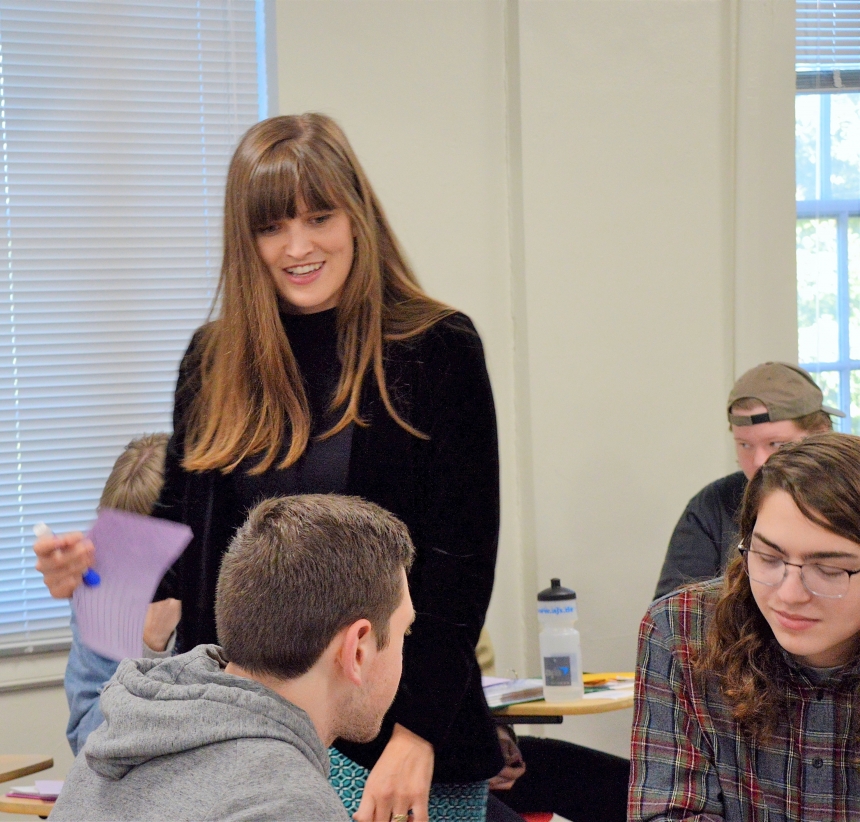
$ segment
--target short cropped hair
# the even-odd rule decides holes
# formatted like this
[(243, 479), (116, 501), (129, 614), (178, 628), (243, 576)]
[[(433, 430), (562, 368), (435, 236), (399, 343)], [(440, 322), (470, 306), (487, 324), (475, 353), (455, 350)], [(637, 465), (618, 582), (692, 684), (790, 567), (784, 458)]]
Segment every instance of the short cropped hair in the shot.
[(312, 668), (338, 632), (361, 618), (370, 620), (379, 649), (388, 645), (390, 618), (404, 597), (401, 570), (409, 571), (415, 552), (406, 526), (393, 515), (374, 504), (355, 497), (319, 494), (272, 498), (257, 505), (237, 533), (223, 559), (217, 587), (215, 610), (218, 640), (229, 660), (252, 674), (268, 674), (280, 679), (294, 679)]
[(169, 437), (165, 432), (144, 435), (131, 441), (117, 459), (105, 484), (99, 503), (99, 508), (111, 508), (143, 515), (151, 514), (164, 483), (164, 470), (166, 449)]

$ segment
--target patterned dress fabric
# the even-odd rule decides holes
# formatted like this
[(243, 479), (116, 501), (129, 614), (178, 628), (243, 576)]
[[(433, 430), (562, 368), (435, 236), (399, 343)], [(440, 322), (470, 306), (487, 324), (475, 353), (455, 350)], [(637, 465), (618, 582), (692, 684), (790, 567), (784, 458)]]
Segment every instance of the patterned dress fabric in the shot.
[[(488, 781), (461, 784), (451, 783), (432, 783), (429, 801), (429, 819), (433, 822), (485, 822), (488, 792)], [(350, 759), (334, 748), (329, 748), (329, 755), (331, 767), (329, 780), (343, 803), (350, 818), (358, 809), (369, 771)]]

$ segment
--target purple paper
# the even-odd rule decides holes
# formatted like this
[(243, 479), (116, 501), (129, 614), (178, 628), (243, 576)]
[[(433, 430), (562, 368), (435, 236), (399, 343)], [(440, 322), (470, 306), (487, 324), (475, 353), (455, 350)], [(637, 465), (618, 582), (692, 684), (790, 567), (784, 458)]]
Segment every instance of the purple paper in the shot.
[(73, 595), (73, 605), (81, 641), (92, 650), (114, 660), (141, 657), (143, 630), (147, 609), (161, 579), (192, 539), (190, 527), (169, 521), (111, 509), (102, 509), (88, 536), (95, 545), (95, 568), (102, 581), (97, 587), (78, 586)]
[(64, 780), (36, 780), (35, 785), (40, 796), (57, 797), (61, 791), (64, 783)]
[(35, 786), (18, 786), (11, 789), (6, 795), (7, 797), (33, 799), (45, 800), (46, 802), (55, 801), (59, 795), (63, 787), (64, 781), (46, 780), (36, 781)]

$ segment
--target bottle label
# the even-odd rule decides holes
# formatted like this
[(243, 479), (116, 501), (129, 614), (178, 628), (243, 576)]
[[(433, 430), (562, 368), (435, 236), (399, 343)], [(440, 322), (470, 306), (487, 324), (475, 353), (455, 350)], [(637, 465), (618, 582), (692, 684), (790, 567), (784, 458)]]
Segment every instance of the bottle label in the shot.
[(548, 686), (569, 686), (572, 684), (574, 675), (578, 681), (578, 672), (574, 670), (575, 664), (570, 656), (552, 656), (543, 658), (545, 678), (545, 684)]
[(541, 615), (554, 615), (553, 616), (573, 614), (576, 610), (573, 605), (563, 605), (543, 606), (544, 605), (538, 607), (538, 614)]

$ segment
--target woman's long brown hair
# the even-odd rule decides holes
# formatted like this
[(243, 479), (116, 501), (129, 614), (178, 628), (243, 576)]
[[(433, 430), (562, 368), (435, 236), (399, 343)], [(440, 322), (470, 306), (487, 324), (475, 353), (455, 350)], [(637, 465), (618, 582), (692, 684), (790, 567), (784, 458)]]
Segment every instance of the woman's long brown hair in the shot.
[[(743, 732), (750, 738), (765, 740), (773, 733), (787, 710), (787, 669), (780, 645), (755, 602), (741, 555), (736, 555), (726, 570), (724, 588), (707, 631), (705, 647), (695, 658), (695, 670), (702, 677), (717, 677), (721, 692)], [(740, 544), (748, 549), (763, 499), (778, 489), (787, 492), (803, 515), (812, 522), (860, 545), (860, 437), (835, 433), (811, 435), (802, 441), (785, 446), (771, 456), (748, 484), (742, 504), (740, 522)], [(855, 720), (855, 737), (860, 729)]]
[(326, 115), (311, 114), (275, 117), (254, 125), (241, 140), (229, 167), (225, 198), (223, 263), (215, 302), (221, 306), (217, 319), (202, 330), (200, 342), (200, 389), (192, 403), (187, 422), (185, 468), (192, 471), (218, 469), (227, 474), (251, 455), (262, 455), (250, 473), (261, 473), (272, 466), (286, 441), (290, 446), (278, 467), (289, 467), (305, 452), (310, 434), (310, 412), (302, 380), (279, 315), (278, 295), (273, 279), (256, 250), (256, 232), (276, 221), (295, 218), (303, 207), (311, 212), (345, 209), (355, 234), (354, 260), (337, 308), (338, 351), (341, 362), (340, 378), (331, 407), (344, 410), (338, 422), (323, 437), (332, 436), (352, 422), (363, 425), (358, 408), (364, 379), (372, 371), (387, 411), (398, 424), (417, 436), (424, 436), (398, 414), (386, 388), (383, 364), (383, 340), (403, 340), (421, 333), (454, 310), (424, 295), (402, 253), (377, 198), (342, 130)]

